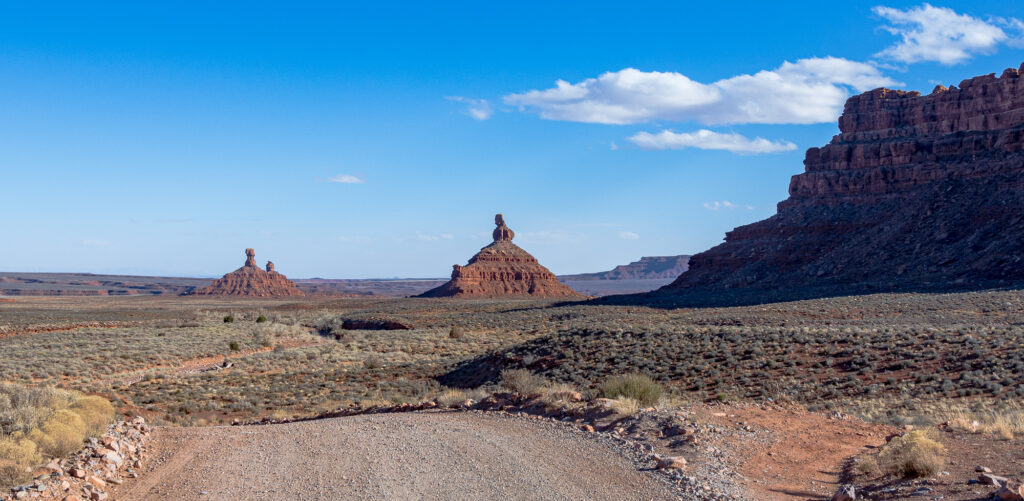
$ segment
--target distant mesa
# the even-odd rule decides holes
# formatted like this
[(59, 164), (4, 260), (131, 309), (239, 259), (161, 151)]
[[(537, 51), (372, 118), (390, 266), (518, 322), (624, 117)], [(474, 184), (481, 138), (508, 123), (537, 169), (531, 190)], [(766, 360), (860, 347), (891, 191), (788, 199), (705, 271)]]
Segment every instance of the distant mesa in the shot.
[(1023, 285), (1024, 277), (1024, 66), (1005, 70), (999, 77), (991, 74), (962, 81), (958, 86), (937, 86), (930, 95), (880, 88), (849, 98), (838, 122), (840, 131), (827, 146), (807, 150), (802, 173), (791, 178), (788, 199), (779, 204), (777, 214), (765, 220), (736, 228), (726, 234), (725, 242), (690, 259), (689, 270), (660, 292), (677, 296), (707, 297), (708, 292), (758, 291), (758, 297), (768, 300), (885, 291), (961, 290)]
[(609, 271), (601, 272), (558, 276), (560, 280), (582, 281), (589, 280), (647, 280), (664, 279), (671, 280), (677, 278), (688, 269), (690, 255), (679, 255), (677, 256), (651, 256), (643, 257), (638, 261), (632, 262), (626, 265), (620, 265)]
[(541, 264), (531, 255), (513, 243), (514, 233), (506, 224), (502, 215), (495, 215), (496, 227), (492, 234), (494, 242), (483, 248), (471, 258), (466, 266), (454, 265), (450, 281), (438, 287), (421, 294), (420, 297), (492, 298), (550, 298), (583, 299), (587, 297), (558, 281), (555, 275)]
[(225, 275), (206, 287), (189, 292), (188, 295), (223, 296), (269, 297), (282, 297), (303, 296), (304, 294), (294, 283), (278, 272), (274, 271), (274, 264), (268, 261), (265, 271), (256, 264), (254, 249), (249, 248), (245, 250), (246, 256), (246, 262), (242, 267)]

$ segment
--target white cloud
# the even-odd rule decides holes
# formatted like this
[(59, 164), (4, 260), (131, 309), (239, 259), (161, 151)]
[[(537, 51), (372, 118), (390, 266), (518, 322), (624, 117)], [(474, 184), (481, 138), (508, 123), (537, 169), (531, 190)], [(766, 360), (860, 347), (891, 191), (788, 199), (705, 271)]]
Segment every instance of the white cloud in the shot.
[(731, 202), (726, 200), (727, 201), (715, 201), (708, 203), (703, 204), (704, 208), (714, 211), (725, 210), (731, 210), (741, 208), (748, 210), (753, 210), (756, 208), (751, 205), (743, 205), (735, 204)]
[(777, 153), (796, 149), (796, 145), (787, 141), (780, 141), (774, 142), (758, 137), (751, 139), (737, 133), (720, 133), (705, 129), (693, 132), (677, 133), (666, 130), (656, 134), (645, 132), (640, 132), (630, 137), (630, 141), (644, 149), (656, 150), (694, 148), (713, 150), (724, 150), (740, 154)]
[(741, 75), (705, 84), (674, 72), (646, 72), (631, 68), (610, 72), (574, 84), (558, 79), (554, 88), (507, 95), (503, 102), (538, 114), (544, 119), (607, 124), (630, 124), (657, 120), (690, 121), (708, 124), (767, 123), (773, 124), (792, 123), (800, 124), (830, 122), (837, 118), (851, 89), (862, 91), (899, 84), (883, 75), (875, 65), (834, 57), (799, 59), (795, 63), (785, 62), (774, 70), (766, 70), (750, 75)]
[(623, 239), (630, 240), (636, 240), (640, 238), (638, 234), (634, 232), (628, 231), (621, 231), (623, 232), (619, 232), (619, 237)]
[(365, 180), (357, 176), (348, 174), (340, 174), (331, 177), (327, 179), (327, 182), (335, 183), (356, 184), (361, 184), (365, 182)]
[[(1015, 18), (993, 18), (987, 21), (964, 14), (960, 14), (949, 8), (937, 7), (925, 3), (919, 6), (903, 10), (882, 6), (873, 7), (873, 12), (887, 20), (891, 24), (882, 28), (902, 40), (876, 54), (876, 56), (905, 63), (914, 63), (924, 61), (935, 61), (947, 65), (963, 62), (977, 54), (990, 54), (1002, 43), (1017, 45), (1021, 42), (1022, 22)], [(1003, 28), (1016, 32), (1013, 40)]]
[(454, 102), (465, 103), (467, 106), (463, 113), (477, 120), (481, 121), (489, 119), (494, 114), (493, 106), (485, 99), (477, 99), (460, 96), (449, 96), (445, 98)]

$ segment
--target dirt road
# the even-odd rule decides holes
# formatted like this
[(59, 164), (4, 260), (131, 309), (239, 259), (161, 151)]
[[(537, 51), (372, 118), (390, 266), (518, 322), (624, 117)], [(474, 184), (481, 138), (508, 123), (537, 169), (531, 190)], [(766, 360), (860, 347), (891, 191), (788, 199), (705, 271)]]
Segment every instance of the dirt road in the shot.
[(468, 413), (399, 413), (359, 416), (267, 426), (183, 428), (157, 428), (154, 433), (149, 460), (140, 477), (125, 484), (116, 497), (121, 500), (366, 499), (475, 499), (658, 500), (675, 498), (667, 486), (652, 473), (644, 472), (601, 439), (564, 425), (496, 415)]

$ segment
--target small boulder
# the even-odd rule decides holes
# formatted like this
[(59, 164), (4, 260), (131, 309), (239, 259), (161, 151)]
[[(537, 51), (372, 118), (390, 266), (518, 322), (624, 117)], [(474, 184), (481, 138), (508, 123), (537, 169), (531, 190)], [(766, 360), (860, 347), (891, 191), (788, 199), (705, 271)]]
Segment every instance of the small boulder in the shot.
[(981, 473), (978, 477), (979, 482), (985, 485), (1001, 486), (1007, 483), (1008, 479), (1005, 477), (994, 475), (990, 473)]
[(979, 473), (990, 473), (993, 471), (989, 468), (984, 466), (975, 466), (975, 471)]
[(842, 485), (839, 490), (835, 492), (830, 501), (853, 501), (857, 500), (855, 487), (852, 485)]
[(996, 498), (1003, 501), (1024, 501), (1024, 486), (1021, 485), (1015, 482), (1010, 481), (1000, 487), (1000, 488), (995, 494)]
[(666, 457), (660, 457), (656, 456), (657, 468), (660, 469), (682, 469), (686, 467), (687, 463), (686, 459), (680, 456)]

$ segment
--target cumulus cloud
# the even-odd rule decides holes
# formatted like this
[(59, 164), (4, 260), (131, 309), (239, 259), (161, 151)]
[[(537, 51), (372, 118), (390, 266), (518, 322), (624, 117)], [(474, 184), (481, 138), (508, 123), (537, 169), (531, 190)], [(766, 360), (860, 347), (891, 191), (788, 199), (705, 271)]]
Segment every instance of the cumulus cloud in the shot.
[(693, 132), (679, 133), (666, 130), (656, 134), (645, 132), (639, 132), (628, 139), (643, 149), (656, 150), (694, 148), (710, 150), (724, 150), (740, 154), (751, 154), (774, 153), (796, 150), (796, 145), (788, 141), (779, 141), (775, 142), (759, 137), (751, 139), (737, 133), (720, 133), (705, 129)]
[(477, 120), (481, 121), (489, 119), (494, 113), (493, 107), (490, 102), (485, 99), (476, 99), (459, 96), (449, 96), (445, 98), (451, 101), (465, 104), (466, 108), (463, 113)]
[(960, 14), (949, 8), (937, 7), (925, 3), (919, 6), (903, 10), (882, 6), (872, 8), (873, 12), (889, 22), (883, 29), (901, 38), (899, 42), (876, 54), (875, 56), (910, 64), (925, 61), (935, 61), (947, 65), (963, 62), (977, 54), (990, 54), (1001, 44), (1019, 45), (1024, 38), (1022, 34), (1024, 23), (1015, 18), (992, 18), (987, 21), (964, 14)]
[(619, 232), (619, 237), (623, 239), (630, 240), (636, 240), (640, 238), (640, 237), (637, 233), (629, 231), (623, 231)]
[(335, 183), (354, 184), (361, 184), (365, 182), (365, 180), (357, 176), (348, 174), (340, 174), (331, 177), (327, 179), (327, 182)]
[(731, 202), (726, 200), (727, 201), (715, 201), (708, 203), (703, 204), (704, 208), (714, 211), (725, 210), (730, 210), (742, 208), (748, 210), (754, 210), (756, 207), (749, 205), (743, 205), (735, 204)]
[(785, 62), (777, 68), (733, 77), (710, 83), (701, 83), (675, 72), (647, 72), (631, 68), (606, 73), (574, 84), (559, 79), (553, 88), (507, 95), (503, 98), (505, 103), (539, 115), (544, 119), (607, 124), (632, 124), (656, 120), (689, 121), (712, 125), (745, 123), (786, 124), (808, 124), (834, 121), (839, 115), (851, 89), (861, 92), (882, 86), (890, 86), (899, 84), (885, 76), (874, 65), (835, 57), (824, 57)]

